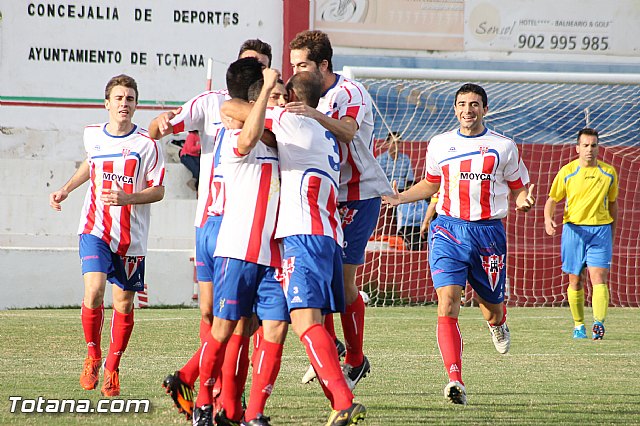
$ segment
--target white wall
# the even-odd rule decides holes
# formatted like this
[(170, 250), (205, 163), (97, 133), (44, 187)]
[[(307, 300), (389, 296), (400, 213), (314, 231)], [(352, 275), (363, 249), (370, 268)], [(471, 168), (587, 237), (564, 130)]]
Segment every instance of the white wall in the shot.
[[(0, 247), (0, 268), (3, 272), (0, 284), (0, 309), (80, 305), (83, 295), (83, 283), (79, 258), (77, 248), (63, 248), (59, 247), (37, 248)], [(193, 265), (189, 260), (192, 255), (192, 250), (168, 250), (150, 249), (146, 259), (145, 282), (148, 286), (149, 306), (161, 304), (190, 304), (193, 291)], [(112, 299), (110, 289), (105, 294), (105, 305), (109, 305)]]

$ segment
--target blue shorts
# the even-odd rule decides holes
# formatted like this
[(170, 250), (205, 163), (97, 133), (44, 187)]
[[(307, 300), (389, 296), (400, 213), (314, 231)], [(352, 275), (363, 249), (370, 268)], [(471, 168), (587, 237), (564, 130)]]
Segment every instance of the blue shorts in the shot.
[[(251, 317), (254, 312), (254, 305), (262, 299), (263, 304), (256, 310), (258, 315), (263, 315), (261, 319), (289, 321), (289, 317), (283, 290), (275, 275), (276, 268), (231, 258), (215, 257), (215, 261), (213, 313), (216, 317), (228, 320), (238, 320), (242, 317)], [(264, 283), (264, 289), (260, 288)]]
[(341, 218), (344, 235), (343, 252), (343, 264), (359, 265), (364, 263), (366, 245), (377, 225), (380, 212), (381, 202), (381, 198), (374, 198), (365, 200), (342, 202), (338, 205)]
[(506, 268), (505, 261), (507, 256), (506, 234), (501, 220), (491, 220), (471, 222), (440, 215), (431, 222), (431, 237), (429, 243), (429, 261), (434, 288), (438, 288), (451, 285), (465, 286), (467, 281), (481, 298), (489, 303), (496, 304), (503, 302), (506, 279)]
[(311, 308), (320, 309), (323, 314), (338, 312), (344, 312), (345, 306), (342, 267), (342, 249), (331, 237), (315, 235), (296, 235), (283, 238), (284, 250), (281, 280), (284, 284), (284, 291), (290, 311), (301, 308)]
[(564, 223), (562, 233), (561, 247), (562, 269), (564, 273), (575, 275), (580, 275), (585, 266), (610, 269), (612, 257), (612, 233), (610, 224), (590, 226), (586, 225), (577, 225), (570, 223)]
[(144, 280), (145, 260), (145, 256), (121, 256), (112, 252), (108, 244), (96, 236), (89, 234), (80, 234), (79, 239), (79, 251), (82, 267), (82, 274), (90, 272), (99, 272), (107, 274), (107, 280), (126, 291), (144, 291)]
[(213, 282), (213, 272), (214, 264), (213, 255), (215, 251), (220, 225), (222, 220), (222, 216), (210, 216), (201, 228), (196, 227), (196, 272), (198, 281), (205, 282)]
[(268, 271), (263, 278), (258, 287), (254, 310), (260, 321), (266, 320), (283, 321), (290, 323), (290, 317), (287, 302), (279, 277), (279, 269), (268, 267)]

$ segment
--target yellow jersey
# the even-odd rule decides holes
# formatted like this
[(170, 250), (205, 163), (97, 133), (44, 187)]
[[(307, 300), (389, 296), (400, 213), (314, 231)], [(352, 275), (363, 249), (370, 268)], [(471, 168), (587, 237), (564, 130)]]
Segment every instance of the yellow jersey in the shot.
[(618, 176), (614, 167), (601, 161), (597, 161), (597, 166), (589, 167), (581, 167), (578, 158), (562, 167), (554, 179), (548, 196), (557, 202), (566, 198), (563, 219), (563, 223), (572, 223), (578, 225), (605, 225), (613, 222), (609, 209), (609, 203), (616, 201), (618, 194)]

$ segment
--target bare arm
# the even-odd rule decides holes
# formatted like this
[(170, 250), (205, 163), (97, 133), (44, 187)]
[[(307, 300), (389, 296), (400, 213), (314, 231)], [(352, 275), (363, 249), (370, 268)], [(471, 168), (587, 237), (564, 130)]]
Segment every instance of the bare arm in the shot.
[(556, 229), (557, 225), (554, 219), (557, 202), (551, 198), (548, 198), (545, 204), (544, 209), (544, 220), (545, 230), (548, 235), (552, 236), (556, 234)]
[(181, 108), (179, 108), (174, 110), (165, 112), (159, 115), (151, 121), (148, 127), (148, 132), (151, 137), (156, 140), (161, 138), (173, 132), (173, 127), (170, 122), (171, 118), (172, 119), (180, 112)]
[(51, 207), (57, 211), (61, 211), (61, 202), (65, 200), (71, 192), (89, 180), (90, 172), (88, 161), (84, 160), (80, 165), (72, 177), (57, 191), (50, 194), (49, 198)]
[(279, 77), (279, 72), (273, 69), (268, 68), (263, 70), (264, 82), (262, 89), (245, 122), (242, 130), (238, 138), (238, 151), (242, 154), (247, 154), (253, 149), (263, 135), (266, 109), (269, 96)]
[(349, 143), (353, 140), (358, 129), (358, 125), (355, 119), (346, 115), (340, 119), (336, 119), (322, 113), (314, 108), (297, 101), (288, 103), (285, 107), (287, 111), (312, 118), (319, 122), (325, 128), (333, 133), (340, 142)]
[(535, 199), (533, 191), (535, 186), (534, 184), (531, 184), (527, 190), (526, 186), (519, 189), (511, 191), (512, 195), (515, 199), (516, 209), (518, 211), (527, 212), (533, 207), (535, 203)]
[(352, 117), (346, 116), (338, 120), (325, 115), (318, 112), (319, 116), (316, 120), (324, 127), (336, 136), (339, 141), (345, 143), (351, 143), (358, 129), (358, 124)]
[(382, 202), (388, 205), (395, 206), (400, 204), (413, 202), (422, 199), (430, 198), (433, 194), (437, 193), (440, 187), (440, 183), (432, 183), (424, 179), (412, 186), (412, 187), (400, 193), (397, 192), (397, 182), (393, 182), (394, 195), (388, 196), (382, 196)]
[(101, 200), (107, 205), (116, 205), (120, 206), (138, 204), (150, 204), (162, 200), (164, 196), (165, 190), (164, 186), (153, 186), (145, 189), (139, 192), (129, 194), (122, 190), (104, 189), (101, 195)]
[(245, 122), (251, 111), (253, 107), (248, 103), (240, 99), (231, 99), (224, 102), (221, 107), (221, 112), (225, 115), (239, 121)]

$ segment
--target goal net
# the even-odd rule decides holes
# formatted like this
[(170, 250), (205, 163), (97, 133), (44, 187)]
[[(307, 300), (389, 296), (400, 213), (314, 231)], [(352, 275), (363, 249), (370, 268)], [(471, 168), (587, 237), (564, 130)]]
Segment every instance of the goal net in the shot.
[[(453, 112), (454, 93), (465, 81), (481, 84), (488, 93), (489, 111), (484, 120), (488, 127), (515, 140), (536, 187), (537, 202), (535, 208), (526, 214), (511, 211), (505, 221), (508, 243), (506, 302), (512, 306), (558, 306), (566, 304), (567, 277), (561, 273), (560, 234), (552, 238), (545, 233), (543, 209), (553, 178), (562, 165), (576, 158), (575, 148), (577, 132), (585, 126), (599, 130), (601, 145), (599, 159), (616, 166), (620, 179), (619, 213), (610, 278), (611, 305), (640, 307), (640, 196), (639, 178), (640, 144), (640, 76), (623, 74), (609, 75), (549, 73), (468, 72), (456, 70), (425, 70), (345, 67), (344, 74), (363, 83), (373, 98), (376, 114), (377, 155), (387, 149), (384, 140), (389, 132), (399, 132), (402, 140), (398, 150), (410, 156), (416, 180), (423, 176), (426, 148), (432, 136), (459, 127)], [(383, 206), (377, 228), (368, 246), (365, 265), (358, 270), (357, 282), (371, 296), (371, 305), (422, 304), (437, 301), (429, 273), (426, 244), (416, 251), (406, 250), (397, 234), (395, 212)], [(564, 201), (556, 208), (556, 221), (561, 224)], [(469, 285), (464, 293), (468, 303), (474, 295)], [(590, 305), (591, 285), (586, 284), (586, 299)]]

